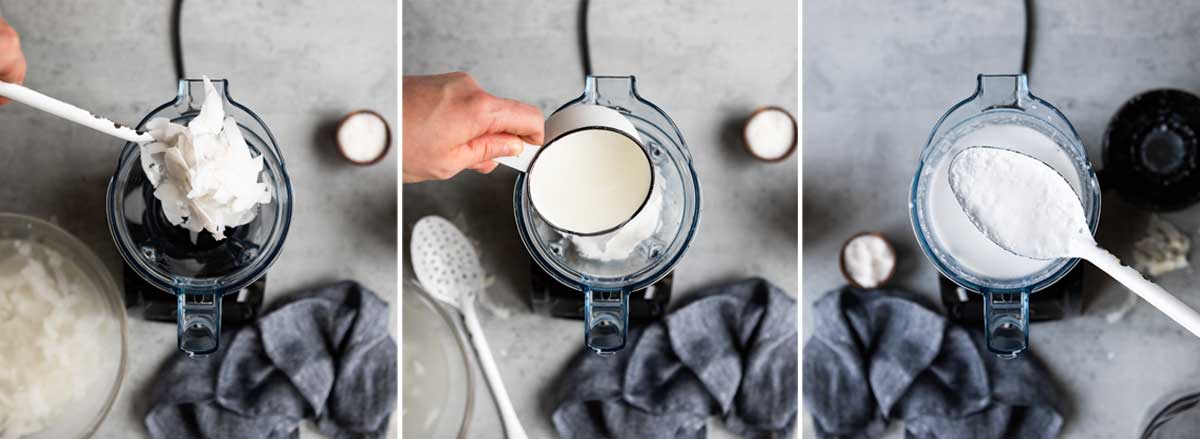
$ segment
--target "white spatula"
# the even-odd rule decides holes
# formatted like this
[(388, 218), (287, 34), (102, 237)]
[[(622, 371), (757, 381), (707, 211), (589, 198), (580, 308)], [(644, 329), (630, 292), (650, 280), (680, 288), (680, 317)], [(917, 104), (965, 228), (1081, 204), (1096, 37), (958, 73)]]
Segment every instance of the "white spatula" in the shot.
[(20, 85), (0, 81), (0, 96), (22, 103), (67, 120), (123, 140), (136, 143), (145, 143), (155, 141), (148, 133), (140, 133), (127, 127), (117, 124), (110, 120), (100, 117), (73, 105), (56, 99)]

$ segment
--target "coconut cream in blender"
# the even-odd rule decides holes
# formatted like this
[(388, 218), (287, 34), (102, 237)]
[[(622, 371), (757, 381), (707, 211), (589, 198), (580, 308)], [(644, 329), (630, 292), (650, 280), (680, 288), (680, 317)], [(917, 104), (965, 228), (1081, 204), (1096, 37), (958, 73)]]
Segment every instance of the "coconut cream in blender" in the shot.
[[(1053, 264), (1053, 260), (1035, 260), (1015, 255), (997, 246), (978, 230), (963, 211), (951, 190), (949, 180), (950, 156), (940, 161), (934, 171), (928, 200), (930, 211), (930, 225), (944, 247), (959, 264), (980, 276), (1002, 279), (1016, 279), (1031, 275)], [(1036, 129), (1018, 124), (987, 124), (957, 138), (949, 151), (956, 151), (975, 146), (990, 146), (1012, 150), (1037, 158), (1048, 164), (1065, 177), (1078, 194), (1081, 190), (1081, 182), (1071, 158), (1054, 140)]]

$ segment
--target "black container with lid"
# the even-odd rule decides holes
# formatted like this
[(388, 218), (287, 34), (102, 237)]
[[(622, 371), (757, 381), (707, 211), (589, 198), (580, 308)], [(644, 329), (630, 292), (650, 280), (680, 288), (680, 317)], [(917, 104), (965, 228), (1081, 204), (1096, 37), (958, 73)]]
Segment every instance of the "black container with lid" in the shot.
[(1104, 136), (1103, 165), (1100, 181), (1104, 188), (1116, 190), (1124, 200), (1137, 207), (1158, 212), (1179, 210), (1200, 202), (1200, 98), (1187, 92), (1174, 89), (1158, 89), (1139, 94), (1126, 102), (1113, 117)]

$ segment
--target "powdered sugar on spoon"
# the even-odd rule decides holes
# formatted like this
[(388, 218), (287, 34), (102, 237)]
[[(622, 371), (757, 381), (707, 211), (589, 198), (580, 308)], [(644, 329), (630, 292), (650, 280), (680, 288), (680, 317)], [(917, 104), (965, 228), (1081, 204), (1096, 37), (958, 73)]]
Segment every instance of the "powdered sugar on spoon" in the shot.
[(1099, 246), (1090, 233), (1081, 201), (1068, 181), (1050, 166), (1035, 158), (1007, 149), (985, 146), (976, 146), (959, 151), (950, 165), (949, 183), (962, 209), (979, 231), (1000, 247), (1019, 256), (1041, 260), (1074, 257), (1086, 259), (1200, 338), (1200, 314), (1156, 284), (1145, 279), (1136, 270), (1124, 265), (1113, 255)]

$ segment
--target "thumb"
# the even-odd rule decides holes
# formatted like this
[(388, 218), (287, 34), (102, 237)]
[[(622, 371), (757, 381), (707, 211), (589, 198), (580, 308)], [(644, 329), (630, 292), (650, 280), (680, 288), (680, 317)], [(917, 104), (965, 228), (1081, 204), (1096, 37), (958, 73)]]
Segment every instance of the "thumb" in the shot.
[(489, 134), (477, 137), (458, 147), (457, 158), (463, 167), (469, 167), (478, 163), (501, 157), (519, 155), (525, 146), (522, 138), (509, 134)]

